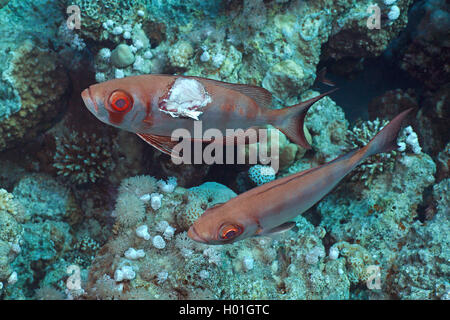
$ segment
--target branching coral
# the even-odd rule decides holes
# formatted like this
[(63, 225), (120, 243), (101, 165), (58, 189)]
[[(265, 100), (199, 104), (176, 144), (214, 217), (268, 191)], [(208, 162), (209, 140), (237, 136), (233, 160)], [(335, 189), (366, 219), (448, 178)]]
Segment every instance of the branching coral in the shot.
[[(395, 167), (397, 158), (406, 151), (411, 151), (417, 154), (421, 152), (420, 146), (418, 143), (417, 136), (414, 132), (411, 127), (407, 127), (402, 132), (398, 140), (399, 148), (388, 153), (381, 153), (370, 157), (352, 171), (350, 180), (355, 181), (363, 181), (365, 186), (369, 185), (376, 175), (385, 171), (392, 171)], [(378, 118), (373, 121), (360, 122), (355, 125), (352, 130), (348, 130), (347, 137), (347, 144), (346, 151), (357, 148), (361, 148), (368, 144), (370, 141), (388, 122), (387, 120), (379, 120)]]
[(87, 183), (93, 183), (105, 177), (109, 171), (113, 169), (114, 163), (111, 158), (111, 146), (108, 139), (99, 137), (94, 134), (90, 135), (83, 132), (81, 136), (76, 132), (72, 132), (69, 136), (55, 137), (56, 143), (56, 152), (54, 156), (54, 167), (58, 169), (58, 174), (68, 178), (73, 183), (79, 185)]
[[(370, 157), (359, 166), (352, 171), (351, 176), (351, 181), (363, 181), (366, 186), (369, 184), (375, 175), (384, 171), (393, 169), (396, 161), (396, 151), (392, 151), (391, 153), (383, 153)], [(357, 123), (351, 130), (348, 130), (347, 139), (348, 150), (365, 147), (364, 146), (389, 122), (385, 120), (381, 121), (378, 118), (373, 121), (369, 121)]]

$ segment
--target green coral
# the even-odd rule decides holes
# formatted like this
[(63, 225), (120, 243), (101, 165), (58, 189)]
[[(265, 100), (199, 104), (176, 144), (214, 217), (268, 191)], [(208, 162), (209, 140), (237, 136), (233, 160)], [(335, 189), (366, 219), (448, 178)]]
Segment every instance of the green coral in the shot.
[(60, 110), (64, 105), (63, 98), (68, 90), (69, 80), (64, 68), (58, 62), (59, 60), (56, 54), (48, 50), (40, 48), (30, 41), (27, 41), (14, 52), (9, 68), (5, 72), (5, 76), (11, 84), (20, 99), (20, 108), (5, 119), (0, 120), (0, 150), (16, 146), (19, 143), (33, 138), (43, 130), (48, 129)]
[(197, 187), (194, 187), (189, 189), (185, 196), (187, 201), (186, 206), (180, 210), (177, 215), (177, 223), (182, 230), (187, 230), (194, 222), (208, 208), (220, 203), (224, 203), (237, 195), (230, 189), (216, 182), (207, 182)]

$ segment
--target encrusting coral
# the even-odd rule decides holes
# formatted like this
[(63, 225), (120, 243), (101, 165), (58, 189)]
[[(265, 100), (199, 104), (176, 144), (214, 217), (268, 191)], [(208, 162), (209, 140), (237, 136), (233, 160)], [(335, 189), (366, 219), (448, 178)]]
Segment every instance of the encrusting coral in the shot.
[(0, 291), (0, 295), (4, 285), (11, 282), (11, 275), (13, 274), (14, 270), (11, 264), (21, 251), (20, 242), (22, 239), (23, 229), (19, 222), (22, 217), (24, 209), (11, 193), (9, 193), (4, 189), (0, 189), (0, 282), (1, 286)]
[(39, 133), (50, 127), (51, 123), (64, 106), (64, 98), (68, 90), (69, 82), (68, 76), (64, 68), (59, 62), (58, 56), (54, 53), (47, 49), (43, 49), (31, 41), (25, 41), (13, 54), (9, 67), (3, 74), (4, 79), (8, 81), (12, 89), (12, 93), (17, 97), (15, 103), (15, 108), (10, 114), (6, 113), (6, 117), (1, 117), (1, 110), (0, 113), (0, 150), (13, 147), (21, 142), (29, 140), (33, 138)]

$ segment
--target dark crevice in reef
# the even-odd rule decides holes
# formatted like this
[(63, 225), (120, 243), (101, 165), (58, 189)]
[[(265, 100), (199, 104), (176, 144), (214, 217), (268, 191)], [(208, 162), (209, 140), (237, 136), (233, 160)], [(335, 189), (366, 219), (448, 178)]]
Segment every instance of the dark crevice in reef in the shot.
[[(327, 66), (327, 78), (335, 83), (339, 90), (333, 94), (333, 100), (344, 109), (348, 120), (352, 123), (359, 118), (368, 119), (367, 108), (370, 101), (375, 98), (390, 90), (397, 89), (406, 89), (410, 88), (414, 89), (419, 97), (423, 90), (423, 85), (417, 80), (413, 78), (405, 71), (400, 68), (400, 63), (399, 50), (404, 47), (405, 43), (411, 41), (411, 37), (417, 27), (418, 23), (424, 14), (424, 10), (412, 10), (413, 7), (418, 7), (423, 6), (423, 1), (417, 1), (410, 8), (407, 27), (402, 31), (396, 39), (392, 40), (388, 47), (383, 54), (376, 58), (361, 58), (347, 57), (337, 60), (331, 59), (326, 59), (322, 56), (320, 62), (317, 67), (317, 71)], [(328, 42), (322, 45), (322, 54), (327, 46)]]
[(436, 210), (433, 197), (433, 186), (435, 185), (429, 185), (423, 192), (423, 200), (418, 206), (416, 211), (417, 215), (414, 218), (415, 221), (419, 221), (422, 223), (427, 223), (425, 222), (432, 219), (434, 215)]

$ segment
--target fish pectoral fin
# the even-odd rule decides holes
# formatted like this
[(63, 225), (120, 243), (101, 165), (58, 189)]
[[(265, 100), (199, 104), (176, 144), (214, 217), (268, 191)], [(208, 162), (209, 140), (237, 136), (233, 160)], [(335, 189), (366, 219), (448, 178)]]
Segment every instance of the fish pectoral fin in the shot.
[(259, 235), (273, 235), (280, 234), (287, 231), (292, 229), (296, 224), (295, 222), (291, 221), (287, 222), (286, 222), (278, 226), (273, 228), (266, 231), (264, 231)]
[(138, 136), (146, 142), (157, 149), (163, 153), (167, 154), (175, 158), (179, 158), (181, 157), (177, 154), (172, 154), (172, 151), (175, 146), (180, 142), (176, 141), (172, 141), (170, 137), (154, 135), (141, 133), (137, 133)]

